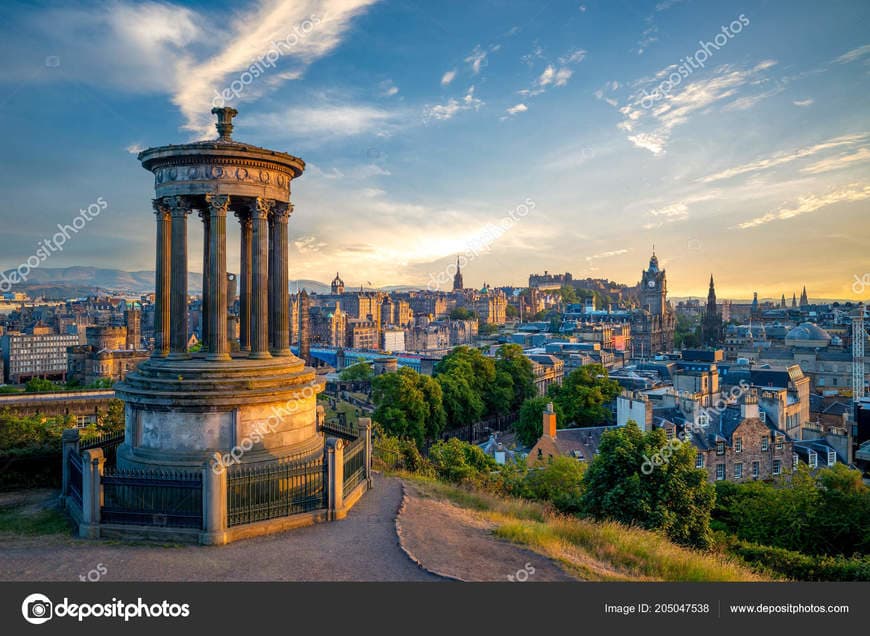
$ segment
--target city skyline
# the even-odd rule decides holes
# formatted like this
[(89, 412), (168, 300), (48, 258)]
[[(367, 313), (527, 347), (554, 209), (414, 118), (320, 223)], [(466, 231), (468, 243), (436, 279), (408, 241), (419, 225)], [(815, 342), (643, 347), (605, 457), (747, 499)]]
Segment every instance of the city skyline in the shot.
[[(210, 110), (216, 100), (238, 108), (236, 139), (300, 155), (309, 165), (294, 187), (289, 278), (328, 281), (338, 269), (350, 282), (424, 287), (461, 253), (475, 253), (463, 270), (467, 286), (526, 285), (529, 273), (562, 272), (635, 285), (654, 245), (674, 297), (704, 297), (711, 271), (720, 298), (777, 297), (807, 288), (812, 298), (867, 299), (852, 286), (870, 270), (860, 241), (870, 227), (870, 120), (861, 98), (870, 84), (870, 46), (860, 25), (870, 20), (870, 7), (851, 2), (773, 7), (755, 1), (728, 8), (678, 0), (645, 3), (553, 2), (544, 12), (533, 2), (468, 7), (458, 3), (431, 8), (368, 0), (314, 0), (302, 3), (116, 3), (108, 7), (12, 4), (2, 31), (9, 64), (0, 71), (0, 102), (15, 160), (0, 176), (11, 209), (29, 211), (3, 229), (1, 269), (15, 268), (33, 254), (37, 244), (100, 199), (106, 209), (45, 260), (43, 267), (92, 266), (148, 270), (154, 253), (152, 212), (143, 205), (154, 182), (135, 161), (137, 152), (181, 138), (215, 138)], [(237, 270), (238, 240), (230, 241), (229, 268)], [(192, 223), (191, 245), (202, 240)], [(202, 268), (191, 256), (191, 271)]]

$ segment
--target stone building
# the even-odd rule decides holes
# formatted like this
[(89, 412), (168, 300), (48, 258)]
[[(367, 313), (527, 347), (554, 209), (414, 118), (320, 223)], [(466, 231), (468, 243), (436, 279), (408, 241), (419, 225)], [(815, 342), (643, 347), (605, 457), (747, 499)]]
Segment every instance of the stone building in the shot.
[[(720, 413), (703, 430), (690, 432), (687, 437), (696, 448), (696, 467), (705, 469), (711, 482), (725, 480), (737, 482), (771, 479), (790, 476), (796, 466), (797, 461), (792, 441), (786, 434), (760, 419), (757, 392), (751, 391), (743, 397), (738, 407), (730, 406)], [(669, 437), (674, 434), (670, 428)]]
[(657, 256), (653, 253), (650, 260), (648, 269), (643, 271), (638, 291), (640, 308), (631, 312), (632, 348), (632, 358), (648, 358), (657, 353), (672, 351), (674, 346), (674, 336), (676, 325), (675, 315), (667, 298), (667, 279), (665, 270), (659, 268)]
[(65, 380), (68, 371), (67, 356), (68, 347), (77, 345), (79, 341), (78, 335), (58, 334), (46, 327), (34, 327), (33, 333), (7, 332), (0, 339), (0, 349), (2, 353), (4, 382), (15, 384), (22, 383), (32, 378), (40, 378)]

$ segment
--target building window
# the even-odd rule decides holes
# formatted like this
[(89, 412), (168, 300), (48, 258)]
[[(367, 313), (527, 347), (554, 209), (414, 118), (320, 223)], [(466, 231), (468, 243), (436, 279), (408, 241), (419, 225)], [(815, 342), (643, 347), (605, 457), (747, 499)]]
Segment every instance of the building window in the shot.
[(783, 450), (783, 436), (779, 435), (777, 435), (775, 439), (776, 439), (776, 450)]
[(696, 454), (696, 468), (701, 469), (699, 468), (704, 468), (704, 454), (700, 452)]
[(828, 451), (828, 465), (829, 467), (833, 467), (836, 462), (836, 452), (834, 451)]
[(743, 463), (736, 463), (734, 466), (734, 478), (737, 479), (742, 479), (743, 473)]
[(773, 461), (773, 475), (780, 475), (781, 473), (781, 460), (778, 460), (778, 459)]
[(799, 460), (799, 456), (797, 453), (793, 453), (792, 462), (793, 471), (794, 470), (796, 470), (798, 466)]
[(768, 451), (769, 447), (769, 437), (764, 435), (761, 439), (761, 450), (764, 451)]
[(735, 453), (741, 453), (743, 449), (742, 438), (738, 437), (734, 437), (734, 447)]
[(725, 445), (723, 441), (718, 441), (716, 444), (716, 454), (719, 455), (724, 455), (725, 451)]
[(752, 475), (753, 479), (758, 479), (759, 477), (760, 466), (758, 461), (754, 461), (753, 463), (752, 461)]
[(716, 467), (716, 479), (719, 480), (724, 480), (725, 478), (725, 464), (717, 464)]
[(818, 457), (815, 451), (810, 450), (808, 457), (808, 465), (812, 468), (817, 468), (818, 462)]

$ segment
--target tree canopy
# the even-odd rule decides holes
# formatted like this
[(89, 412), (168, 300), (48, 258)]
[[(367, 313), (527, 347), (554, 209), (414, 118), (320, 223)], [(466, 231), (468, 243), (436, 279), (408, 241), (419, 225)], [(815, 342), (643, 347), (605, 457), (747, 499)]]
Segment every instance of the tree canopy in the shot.
[(580, 366), (565, 376), (561, 385), (551, 384), (548, 391), (551, 399), (556, 404), (566, 420), (580, 426), (591, 426), (603, 424), (611, 420), (610, 403), (621, 393), (621, 386), (615, 381), (609, 379), (606, 368), (599, 364)]
[[(662, 429), (643, 432), (634, 421), (629, 421), (627, 425), (603, 434), (595, 457), (584, 477), (585, 490), (582, 501), (583, 511), (599, 519), (609, 519), (628, 524), (636, 524), (648, 529), (661, 529), (676, 543), (706, 548), (712, 541), (710, 519), (716, 496), (714, 487), (707, 482), (706, 470), (695, 468), (696, 450), (691, 444), (678, 441), (670, 443)], [(667, 460), (659, 465), (655, 464), (651, 474), (643, 474), (643, 464), (666, 449), (671, 451)]]

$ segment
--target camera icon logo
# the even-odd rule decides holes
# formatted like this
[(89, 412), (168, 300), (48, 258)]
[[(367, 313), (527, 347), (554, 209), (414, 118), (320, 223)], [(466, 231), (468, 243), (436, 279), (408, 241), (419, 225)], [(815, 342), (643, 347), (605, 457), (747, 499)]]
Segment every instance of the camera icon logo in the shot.
[(35, 593), (30, 595), (25, 598), (22, 604), (22, 614), (25, 620), (32, 624), (42, 624), (50, 620), (53, 616), (53, 603), (49, 598), (42, 594)]

